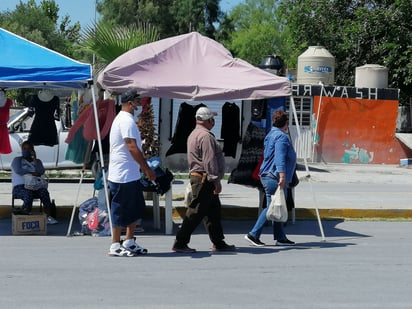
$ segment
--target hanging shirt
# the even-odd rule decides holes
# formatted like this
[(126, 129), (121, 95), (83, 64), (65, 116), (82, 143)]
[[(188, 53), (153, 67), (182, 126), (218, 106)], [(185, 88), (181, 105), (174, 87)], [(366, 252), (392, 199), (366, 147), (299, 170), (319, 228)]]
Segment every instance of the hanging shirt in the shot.
[(178, 153), (187, 153), (187, 140), (190, 134), (196, 126), (196, 121), (195, 116), (197, 109), (201, 107), (205, 107), (207, 105), (201, 104), (194, 106), (184, 102), (180, 104), (179, 110), (178, 117), (176, 122), (175, 131), (171, 141), (171, 146), (167, 151), (165, 156), (167, 156)]
[(234, 158), (236, 157), (236, 152), (238, 144), (241, 139), (240, 134), (240, 110), (238, 106), (234, 103), (226, 102), (222, 107), (222, 116), (221, 137), (224, 141), (223, 150), (225, 156), (230, 156)]
[[(84, 139), (89, 141), (98, 139), (96, 128), (93, 105), (83, 111), (78, 118), (69, 131), (68, 137), (66, 139), (66, 143), (70, 143), (76, 134), (80, 127), (83, 127), (83, 135)], [(115, 104), (114, 100), (108, 99), (101, 101), (97, 102), (97, 107), (98, 119), (100, 131), (100, 136), (103, 140), (108, 134), (113, 121), (116, 115)]]
[(11, 99), (6, 99), (5, 105), (1, 107), (0, 108), (0, 153), (3, 154), (7, 154), (12, 152), (7, 126), (7, 121), (8, 123), (10, 113), (10, 109), (13, 103)]
[(59, 99), (56, 95), (49, 102), (45, 102), (41, 101), (37, 95), (34, 95), (30, 104), (34, 109), (35, 113), (35, 117), (31, 126), (28, 140), (34, 145), (40, 145), (53, 146), (59, 144), (58, 137), (57, 128), (54, 120), (59, 120), (60, 116)]

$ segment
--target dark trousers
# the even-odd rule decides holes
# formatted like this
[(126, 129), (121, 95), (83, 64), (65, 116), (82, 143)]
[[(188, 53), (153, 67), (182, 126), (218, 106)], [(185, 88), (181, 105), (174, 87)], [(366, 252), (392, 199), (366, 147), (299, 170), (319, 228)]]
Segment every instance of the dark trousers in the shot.
[(188, 208), (182, 224), (176, 235), (176, 246), (183, 246), (189, 244), (191, 235), (203, 219), (210, 239), (215, 246), (219, 246), (225, 244), (223, 230), (221, 223), (221, 204), (218, 195), (213, 194), (214, 188), (214, 184), (207, 181), (202, 183), (202, 177), (192, 176), (191, 175), (190, 180), (192, 187), (193, 200), (191, 204)]
[(17, 185), (15, 186), (14, 186), (12, 191), (13, 197), (19, 199), (23, 200), (23, 208), (28, 209), (26, 210), (31, 211), (32, 209), (33, 200), (36, 198), (39, 198), (46, 209), (49, 209), (51, 206), (51, 202), (49, 193), (47, 189), (46, 188), (42, 188), (37, 190), (29, 190), (25, 188), (24, 189), (24, 185)]

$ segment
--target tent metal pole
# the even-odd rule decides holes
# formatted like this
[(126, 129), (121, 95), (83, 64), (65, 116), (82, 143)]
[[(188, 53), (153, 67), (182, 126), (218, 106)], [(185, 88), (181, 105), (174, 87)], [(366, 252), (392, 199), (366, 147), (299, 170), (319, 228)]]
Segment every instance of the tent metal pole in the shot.
[[(298, 137), (299, 140), (301, 138), (301, 134), (299, 121), (293, 97), (291, 94), (290, 99), (290, 103), (294, 117), (296, 125)], [(303, 157), (305, 166), (305, 169), (307, 173), (307, 177), (310, 177), (310, 174), (307, 161), (306, 158), (305, 154)]]
[(321, 90), (319, 102), (318, 106), (318, 110), (316, 120), (316, 124), (312, 142), (313, 143), (312, 148), (312, 162), (315, 162), (315, 149), (317, 144), (316, 141), (316, 137), (318, 130), (320, 114), (320, 111), (322, 103), (322, 97), (324, 90), (324, 85), (320, 80), (319, 84), (321, 85)]
[(106, 175), (104, 158), (103, 157), (103, 152), (101, 140), (100, 128), (98, 118), (97, 105), (94, 87), (92, 83), (91, 88), (93, 102), (93, 106), (95, 122), (97, 137), (97, 141), (99, 150), (100, 162), (102, 174), (103, 184), (104, 184), (105, 196), (108, 212), (110, 227), (111, 231), (112, 229), (112, 221), (110, 207), (108, 191), (108, 185)]
[(75, 202), (73, 206), (71, 217), (69, 225), (66, 236), (68, 237), (71, 235), (71, 231), (72, 225), (74, 218), (76, 207), (77, 209), (79, 195), (84, 174), (84, 169), (81, 170), (81, 175), (80, 180), (78, 186)]
[[(304, 159), (305, 167), (311, 188), (312, 195), (315, 201), (315, 209), (317, 217), (318, 223), (320, 229), (322, 240), (325, 241), (325, 237), (319, 212), (317, 205), (317, 203), (313, 189), (313, 188), (310, 176), (308, 165), (306, 158), (304, 154)], [(293, 97), (291, 94), (290, 99), (290, 105), (291, 105), (295, 120), (299, 139), (301, 136), (300, 127), (295, 106)]]
[(79, 182), (77, 191), (76, 196), (75, 202), (73, 206), (71, 218), (69, 224), (68, 230), (66, 235), (67, 237), (71, 236), (71, 230), (74, 218), (76, 207), (77, 209), (78, 203), (79, 194), (80, 192), (86, 166), (86, 162), (87, 158), (89, 158), (91, 147), (91, 142), (89, 142), (87, 148), (86, 155), (85, 153), (83, 165), (81, 172), (81, 176)]

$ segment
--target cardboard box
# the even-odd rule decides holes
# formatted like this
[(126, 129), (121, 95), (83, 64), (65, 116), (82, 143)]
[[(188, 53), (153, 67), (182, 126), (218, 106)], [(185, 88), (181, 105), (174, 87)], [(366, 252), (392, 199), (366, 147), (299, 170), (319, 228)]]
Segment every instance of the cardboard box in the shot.
[(12, 214), (12, 235), (47, 235), (47, 218), (46, 214), (40, 213), (35, 214), (27, 215), (18, 215)]

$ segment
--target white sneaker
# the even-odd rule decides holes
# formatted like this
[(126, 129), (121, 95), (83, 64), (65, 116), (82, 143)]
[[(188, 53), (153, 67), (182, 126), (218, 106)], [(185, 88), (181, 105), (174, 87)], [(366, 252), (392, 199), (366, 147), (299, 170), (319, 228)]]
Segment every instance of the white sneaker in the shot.
[(147, 254), (148, 250), (139, 246), (135, 241), (134, 239), (129, 239), (127, 240), (123, 240), (125, 241), (121, 242), (122, 247), (134, 253), (139, 255), (143, 255)]
[(119, 243), (114, 243), (116, 244), (112, 244), (109, 250), (108, 254), (109, 256), (120, 257), (133, 257), (137, 255), (138, 254), (134, 253), (120, 245)]
[(58, 222), (56, 219), (50, 216), (48, 216), (47, 219), (47, 224), (52, 225), (57, 224)]

